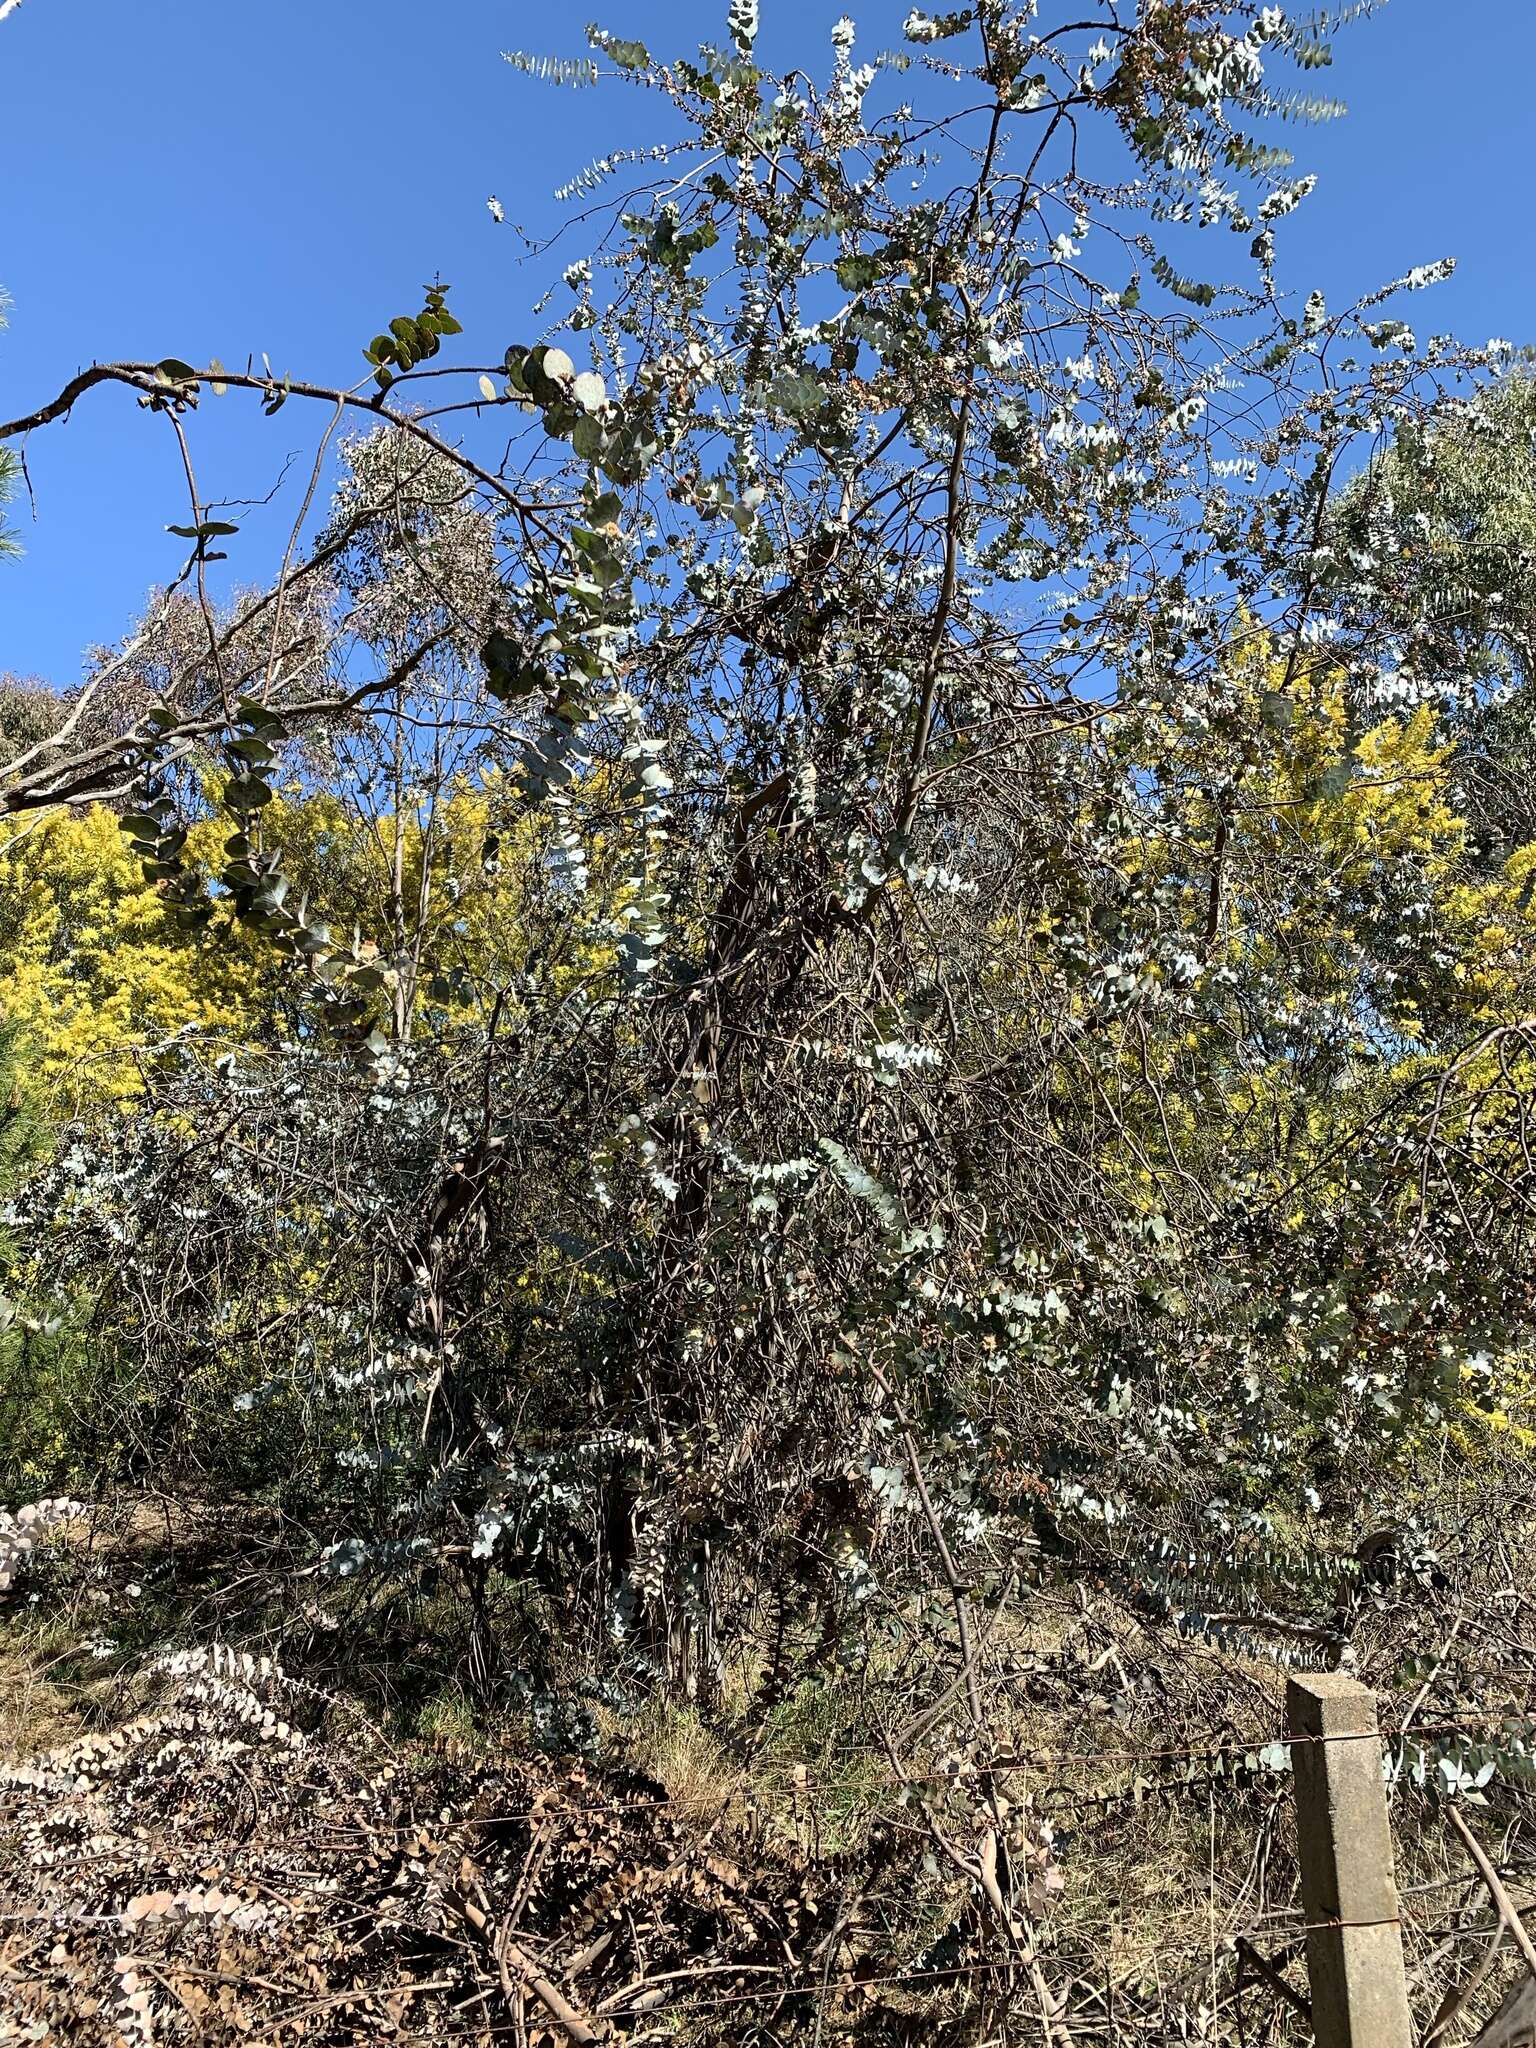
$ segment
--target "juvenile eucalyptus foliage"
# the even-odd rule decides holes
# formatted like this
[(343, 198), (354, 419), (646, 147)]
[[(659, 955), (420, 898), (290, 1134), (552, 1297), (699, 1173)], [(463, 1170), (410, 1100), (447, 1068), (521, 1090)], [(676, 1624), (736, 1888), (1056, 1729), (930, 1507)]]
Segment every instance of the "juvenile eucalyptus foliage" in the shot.
[[(1460, 1397), (1466, 1360), (1503, 1358), (1530, 1335), (1524, 1008), (1471, 1018), (1413, 933), (1435, 871), (1422, 851), (1365, 855), (1352, 893), (1296, 841), (1275, 783), (1297, 709), (1334, 677), (1343, 734), (1306, 803), (1351, 803), (1403, 654), (1365, 562), (1340, 579), (1334, 495), (1384, 438), (1405, 445), (1503, 355), (1417, 338), (1396, 310), (1449, 269), (1436, 261), (1340, 310), (1279, 283), (1278, 241), (1311, 187), (1283, 146), (1327, 57), (1327, 22), (1194, 0), (1075, 10), (1059, 33), (1032, 3), (908, 16), (901, 50), (874, 54), (846, 19), (802, 69), (764, 69), (757, 6), (733, 4), (719, 46), (676, 61), (597, 29), (587, 58), (515, 63), (558, 85), (619, 77), (655, 95), (668, 141), (575, 179), (593, 247), (566, 268), (564, 325), (418, 372), (457, 331), (443, 286), (368, 342), (355, 391), (170, 361), (96, 366), (10, 433), (49, 423), (97, 383), (121, 383), (179, 434), (215, 399), (352, 409), (380, 432), (349, 468), (328, 527), (231, 621), (208, 604), (202, 649), (87, 759), (58, 748), (0, 772), (11, 810), (106, 794), (185, 916), (227, 904), (291, 965), (303, 1029), (212, 1063), (190, 1044), (154, 1073), (136, 1123), (33, 1186), (28, 1214), (100, 1288), (100, 1335), (155, 1383), (137, 1422), (173, 1441), (186, 1364), (237, 1389), (232, 1441), (313, 1444), (331, 1572), (455, 1570), (485, 1613), (499, 1573), (537, 1590), (546, 1617), (514, 1653), (659, 1674), (705, 1696), (775, 1610), (852, 1643), (860, 1616), (949, 1632), (972, 1684), (968, 1603), (1038, 1569), (1089, 1567), (1229, 1635), (1348, 1606), (1364, 1476), (1414, 1448)], [(409, 800), (449, 772), (488, 805), (484, 865), (522, 864), (522, 907), (437, 990), (417, 989), (407, 927), (354, 929), (294, 883), (263, 817), (275, 788), (323, 788), (388, 728)], [(196, 596), (231, 533), (193, 502), (183, 585)], [(184, 832), (203, 805), (231, 827), (221, 878), (188, 867)], [(315, 646), (298, 592), (323, 596), (346, 661)]]

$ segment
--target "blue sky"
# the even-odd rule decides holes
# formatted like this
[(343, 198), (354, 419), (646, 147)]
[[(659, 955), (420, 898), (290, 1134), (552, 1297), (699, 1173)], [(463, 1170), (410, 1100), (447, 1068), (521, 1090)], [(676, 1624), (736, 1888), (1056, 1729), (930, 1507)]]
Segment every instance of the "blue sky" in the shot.
[[(0, 343), (0, 414), (30, 411), (92, 358), (221, 357), (232, 366), (266, 350), (277, 368), (340, 383), (359, 374), (359, 346), (394, 313), (418, 310), (421, 285), (440, 272), (480, 360), (533, 333), (527, 310), (545, 280), (520, 262), (517, 236), (492, 224), (485, 197), (498, 193), (510, 219), (545, 232), (559, 219), (550, 189), (595, 155), (652, 138), (656, 110), (633, 91), (559, 92), (519, 77), (499, 56), (509, 46), (579, 54), (585, 14), (522, 1), (266, 0), (256, 9), (181, 0), (27, 0), (0, 27), (0, 80), (5, 90), (0, 282), (15, 303)], [(1521, 0), (1394, 0), (1377, 19), (1340, 38), (1337, 65), (1307, 83), (1351, 103), (1347, 121), (1293, 133), (1299, 167), (1321, 174), (1314, 199), (1281, 230), (1281, 279), (1302, 294), (1319, 286), (1334, 305), (1416, 264), (1456, 254), (1458, 277), (1405, 309), (1421, 330), (1536, 341), (1536, 228), (1529, 196), (1529, 79), (1536, 74), (1536, 6)], [(34, 436), (28, 455), (38, 508), (15, 507), (27, 555), (0, 570), (0, 668), (67, 685), (79, 677), (83, 649), (124, 632), (149, 586), (181, 565), (165, 523), (187, 517), (171, 443), (123, 392), (100, 391), (81, 403), (71, 423)], [(275, 484), (286, 456), (312, 445), (312, 420), (263, 421), (254, 407), (226, 399), (198, 424), (205, 496), (256, 495)], [(605, 24), (668, 55), (721, 35), (727, 0), (623, 0)], [(762, 0), (764, 56), (824, 70), (836, 0)], [(854, 12), (863, 55), (896, 43), (908, 0), (879, 0)]]

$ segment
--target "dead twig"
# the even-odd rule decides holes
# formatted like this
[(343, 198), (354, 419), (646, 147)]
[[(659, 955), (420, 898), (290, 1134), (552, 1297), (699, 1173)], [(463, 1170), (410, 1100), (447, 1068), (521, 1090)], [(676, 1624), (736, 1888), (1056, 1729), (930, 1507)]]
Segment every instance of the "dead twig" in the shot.
[(1238, 1936), (1235, 1946), (1240, 1959), (1274, 1990), (1310, 2025), (1312, 2021), (1312, 2010), (1310, 2002), (1290, 1984), (1283, 1974), (1244, 1937)]
[(509, 2012), (516, 2023), (520, 2011), (522, 1989), (531, 1990), (577, 2048), (586, 2048), (606, 2038), (607, 2028), (593, 2025), (539, 1969), (533, 1957), (504, 1927), (498, 1936), (491, 1916), (462, 1891), (457, 1902), (465, 1920), (492, 1952)]
[(1456, 1807), (1447, 1807), (1447, 1819), (1460, 1837), (1479, 1873), (1503, 1922), (1520, 1950), (1533, 1979), (1536, 1979), (1536, 1948), (1495, 1867)]

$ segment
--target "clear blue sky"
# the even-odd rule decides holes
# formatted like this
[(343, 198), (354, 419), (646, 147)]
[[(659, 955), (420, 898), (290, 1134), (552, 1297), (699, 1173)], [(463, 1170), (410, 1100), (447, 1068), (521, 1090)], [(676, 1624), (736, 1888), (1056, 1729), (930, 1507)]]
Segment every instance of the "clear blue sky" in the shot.
[[(519, 46), (579, 55), (586, 12), (522, 1), (268, 0), (253, 8), (179, 0), (28, 0), (0, 26), (4, 154), (0, 281), (15, 303), (0, 343), (0, 414), (31, 410), (91, 358), (221, 357), (232, 366), (265, 349), (276, 367), (340, 383), (359, 374), (359, 345), (393, 314), (418, 308), (420, 285), (441, 271), (477, 356), (530, 336), (529, 305), (544, 281), (519, 265), (516, 236), (490, 221), (487, 193), (535, 232), (557, 220), (550, 189), (598, 153), (651, 138), (658, 110), (633, 91), (559, 92), (518, 77), (498, 53)], [(1536, 7), (1531, 0), (1392, 0), (1379, 17), (1340, 38), (1337, 65), (1307, 83), (1351, 102), (1348, 121), (1293, 133), (1299, 166), (1320, 172), (1318, 193), (1281, 231), (1281, 280), (1337, 303), (1418, 263), (1455, 253), (1457, 279), (1404, 309), (1422, 330), (1536, 341), (1536, 229), (1531, 202), (1530, 81), (1536, 74)], [(122, 392), (100, 391), (80, 404), (70, 425), (34, 435), (29, 453), (39, 516), (18, 506), (26, 559), (0, 570), (0, 669), (74, 682), (85, 647), (123, 632), (150, 584), (180, 567), (179, 547), (162, 529), (187, 515), (167, 440)], [(264, 422), (253, 406), (227, 398), (199, 424), (206, 495), (253, 495), (275, 482), (285, 454), (312, 445), (314, 420)], [(670, 56), (723, 33), (724, 0), (620, 0), (605, 24)], [(762, 0), (764, 56), (824, 69), (837, 0)], [(894, 44), (909, 0), (853, 1), (863, 55)]]

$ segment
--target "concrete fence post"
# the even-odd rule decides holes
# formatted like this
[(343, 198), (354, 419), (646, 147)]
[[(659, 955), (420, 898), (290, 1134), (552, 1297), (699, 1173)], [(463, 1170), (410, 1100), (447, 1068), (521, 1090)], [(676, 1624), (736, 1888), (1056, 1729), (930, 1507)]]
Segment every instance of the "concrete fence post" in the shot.
[(1318, 1673), (1291, 1678), (1287, 1698), (1294, 1775), (1302, 1899), (1307, 1926), (1306, 1951), (1316, 2048), (1412, 2048), (1413, 2041), (1376, 1702), (1370, 1689), (1341, 1673)]

